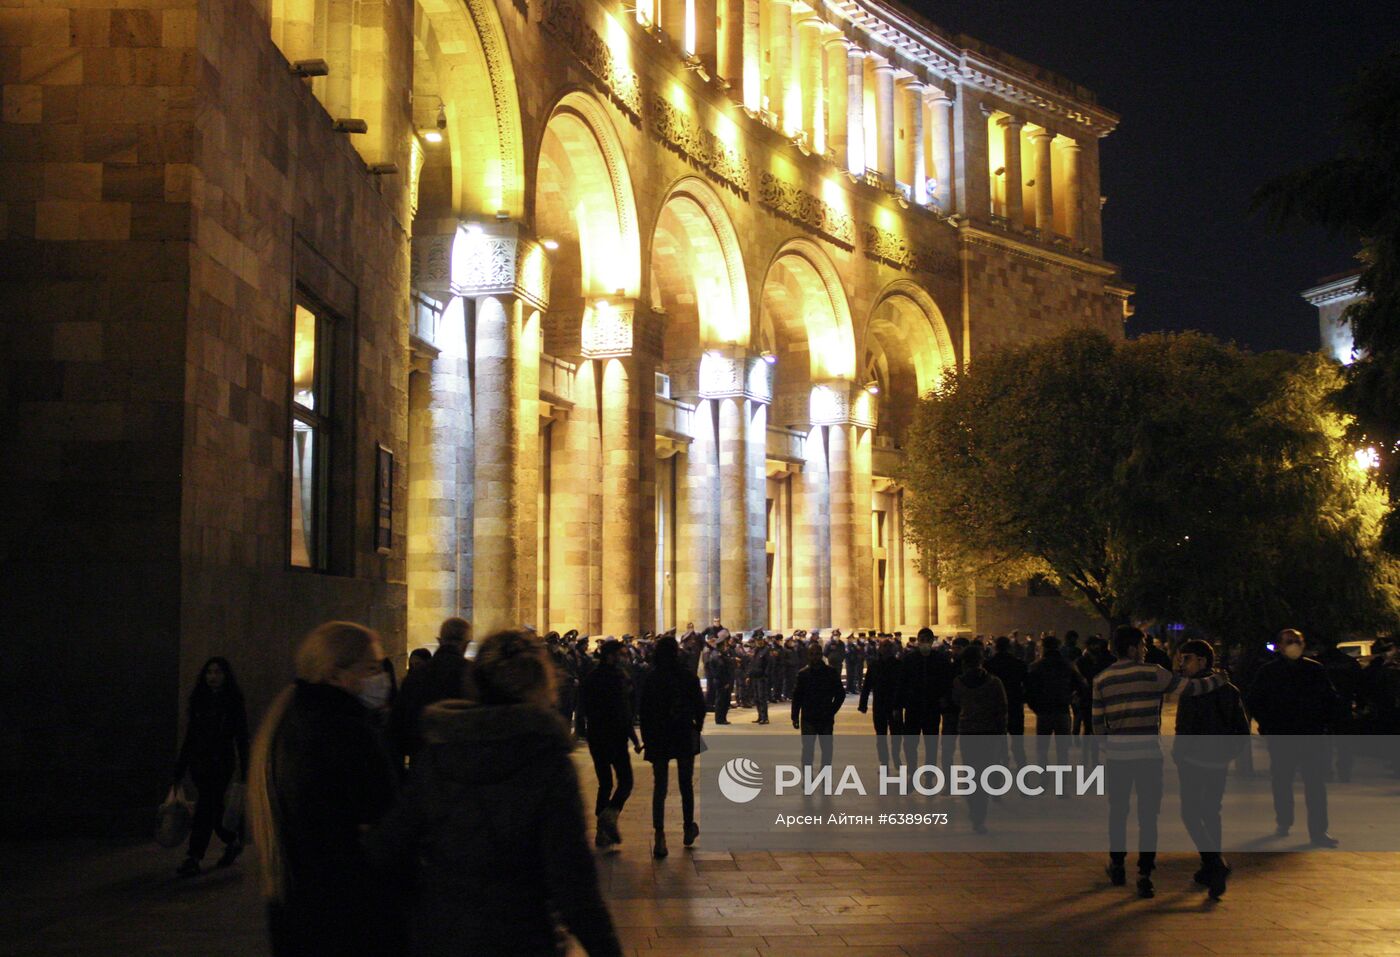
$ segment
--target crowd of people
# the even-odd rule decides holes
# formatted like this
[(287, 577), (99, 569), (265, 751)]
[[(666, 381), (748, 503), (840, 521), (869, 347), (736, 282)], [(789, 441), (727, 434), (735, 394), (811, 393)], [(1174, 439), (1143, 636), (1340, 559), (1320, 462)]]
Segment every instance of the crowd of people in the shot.
[[(1171, 650), (1131, 625), (1081, 643), (1078, 634), (937, 637), (926, 627), (907, 641), (901, 633), (732, 633), (715, 620), (705, 629), (615, 638), (505, 630), (474, 643), (468, 621), (443, 621), (435, 651), (414, 650), (401, 685), (374, 631), (352, 623), (328, 622), (307, 635), (295, 657), (295, 681), (272, 703), (251, 745), (244, 701), (229, 661), (212, 657), (201, 670), (188, 702), (187, 732), (174, 769), (174, 780), (192, 779), (199, 795), (182, 875), (197, 874), (214, 833), (225, 843), (219, 866), (233, 865), (243, 848), (241, 827), (230, 827), (224, 798), (246, 784), (248, 828), (259, 856), (274, 954), (558, 953), (565, 929), (591, 954), (621, 953), (589, 848), (573, 748), (586, 740), (597, 780), (593, 845), (610, 850), (623, 842), (619, 821), (633, 788), (633, 752), (652, 765), (652, 855), (667, 857), (665, 806), (674, 764), (685, 847), (698, 840), (693, 774), (707, 718), (728, 725), (733, 707), (754, 709), (754, 723), (766, 725), (771, 705), (788, 704), (806, 765), (831, 765), (835, 718), (851, 696), (871, 721), (881, 763), (929, 764), (1026, 765), (1026, 709), (1032, 713), (1036, 763), (1067, 763), (1071, 745), (1082, 747), (1085, 763), (1105, 763), (1111, 883), (1126, 885), (1127, 819), (1135, 796), (1139, 835), (1137, 892), (1151, 897), (1164, 762), (1159, 736), (1164, 698), (1180, 694), (1171, 755), (1178, 769), (1183, 820), (1201, 855), (1196, 880), (1218, 899), (1231, 872), (1222, 851), (1221, 807), (1230, 765), (1246, 760), (1252, 721), (1267, 738), (1278, 835), (1293, 827), (1295, 779), (1302, 776), (1310, 842), (1335, 847), (1328, 830), (1326, 780), (1349, 777), (1356, 756), (1348, 746), (1327, 747), (1323, 734), (1400, 733), (1400, 649), (1380, 641), (1366, 666), (1333, 648), (1309, 657), (1303, 635), (1286, 629), (1265, 654), (1232, 653), (1227, 663), (1214, 645), (1195, 638)], [(968, 814), (975, 832), (987, 832), (988, 799), (974, 792)]]

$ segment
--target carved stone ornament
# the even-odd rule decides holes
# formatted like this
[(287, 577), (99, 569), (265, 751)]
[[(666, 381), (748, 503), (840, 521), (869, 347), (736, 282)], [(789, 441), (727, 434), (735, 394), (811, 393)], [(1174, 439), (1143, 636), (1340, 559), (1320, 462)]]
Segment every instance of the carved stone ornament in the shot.
[(760, 175), (759, 194), (760, 202), (777, 214), (818, 235), (847, 249), (854, 248), (855, 228), (851, 215), (840, 213), (824, 201), (764, 170)]
[(543, 30), (560, 40), (577, 58), (615, 103), (637, 122), (641, 122), (643, 105), (640, 81), (636, 72), (626, 69), (616, 61), (611, 50), (599, 34), (584, 21), (579, 8), (568, 0), (544, 0), (541, 26)]
[(598, 299), (590, 302), (584, 312), (581, 325), (581, 354), (586, 358), (594, 359), (627, 356), (633, 352), (633, 328), (635, 316), (635, 301), (629, 299), (619, 300)]
[[(541, 310), (547, 309), (551, 264), (546, 251), (541, 244), (522, 235), (517, 224), (510, 222), (495, 222), (487, 225), (463, 224), (453, 236), (434, 236), (425, 246), (420, 260), (418, 239), (414, 238), (414, 275), (422, 273), (429, 282), (439, 281), (444, 270), (449, 277), (449, 292), (453, 295), (474, 297), (484, 295), (513, 295)], [(432, 291), (432, 285), (418, 285), (426, 291)]]
[(811, 425), (828, 425), (851, 424), (868, 428), (875, 428), (877, 421), (877, 412), (874, 397), (864, 390), (845, 380), (833, 380), (815, 385), (811, 390), (809, 420)]
[(700, 359), (698, 394), (701, 399), (712, 399), (730, 397), (741, 397), (766, 404), (772, 402), (772, 367), (759, 356), (727, 355), (713, 351), (704, 353)]
[(659, 93), (651, 97), (652, 131), (658, 138), (696, 166), (709, 173), (746, 198), (751, 188), (750, 166), (747, 158), (740, 149), (728, 145), (716, 134), (702, 125), (696, 116), (678, 107)]

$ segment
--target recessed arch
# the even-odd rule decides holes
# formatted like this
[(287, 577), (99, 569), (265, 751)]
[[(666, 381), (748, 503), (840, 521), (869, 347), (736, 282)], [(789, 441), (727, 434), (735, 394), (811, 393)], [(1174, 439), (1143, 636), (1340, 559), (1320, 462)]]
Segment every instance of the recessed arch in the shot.
[(636, 297), (640, 289), (640, 245), (633, 187), (619, 138), (605, 111), (591, 94), (570, 90), (554, 107), (542, 133), (534, 182), (534, 223), (538, 236), (555, 244), (553, 289), (560, 291), (560, 303), (582, 297), (616, 295)]
[(917, 399), (938, 387), (946, 370), (957, 365), (951, 338), (937, 306), (925, 290), (909, 280), (898, 280), (885, 288), (877, 297), (866, 326), (859, 379), (863, 382), (877, 382), (879, 386), (877, 401), (880, 432), (901, 445)]
[(667, 358), (691, 357), (710, 345), (749, 345), (751, 336), (748, 284), (738, 237), (720, 198), (707, 183), (695, 177), (685, 177), (672, 186), (660, 207), (651, 236), (649, 276), (653, 307), (659, 306), (668, 314)]
[(855, 343), (848, 300), (838, 273), (825, 252), (813, 241), (795, 238), (784, 244), (773, 257), (765, 276), (761, 300), (761, 337), (769, 337), (780, 357), (780, 365), (786, 353), (793, 358), (805, 353), (808, 378), (812, 381), (841, 378), (850, 379), (856, 374)]
[(451, 154), (453, 207), (455, 215), (463, 218), (493, 216), (500, 212), (518, 218), (525, 216), (525, 157), (518, 89), (504, 29), (494, 4), (486, 0), (417, 0), (414, 9), (414, 35), (434, 68), (439, 83)]

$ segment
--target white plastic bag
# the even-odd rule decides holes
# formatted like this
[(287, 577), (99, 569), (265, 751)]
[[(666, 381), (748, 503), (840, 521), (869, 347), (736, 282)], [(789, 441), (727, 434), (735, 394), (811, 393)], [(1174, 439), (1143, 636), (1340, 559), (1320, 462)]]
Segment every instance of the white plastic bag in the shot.
[(188, 837), (190, 831), (193, 812), (193, 805), (179, 784), (170, 788), (165, 800), (158, 809), (155, 837), (156, 842), (164, 847), (171, 848), (181, 845)]

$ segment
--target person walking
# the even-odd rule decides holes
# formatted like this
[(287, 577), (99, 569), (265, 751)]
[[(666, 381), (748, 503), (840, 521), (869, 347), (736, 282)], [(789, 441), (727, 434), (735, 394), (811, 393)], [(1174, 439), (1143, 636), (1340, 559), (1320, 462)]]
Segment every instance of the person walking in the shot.
[(1328, 834), (1329, 825), (1326, 780), (1328, 750), (1325, 736), (1337, 705), (1337, 697), (1322, 664), (1304, 656), (1304, 637), (1296, 629), (1284, 629), (1277, 636), (1278, 656), (1258, 670), (1247, 696), (1249, 710), (1266, 739), (1278, 837), (1288, 836), (1294, 821), (1294, 780), (1302, 775), (1310, 843), (1316, 846), (1335, 847), (1339, 842)]
[(699, 833), (694, 811), (693, 769), (706, 713), (697, 675), (680, 667), (677, 642), (673, 636), (664, 636), (655, 642), (652, 669), (642, 689), (640, 720), (645, 759), (653, 766), (652, 820), (654, 832), (653, 855), (663, 859), (668, 853), (664, 829), (665, 801), (669, 784), (669, 762), (675, 761), (684, 822), (683, 833), (684, 846), (691, 847)]
[(816, 746), (820, 744), (822, 767), (830, 767), (832, 758), (832, 739), (835, 717), (845, 700), (845, 692), (838, 671), (824, 660), (819, 650), (809, 649), (807, 666), (799, 672), (791, 706), (791, 716), (793, 727), (802, 733), (802, 761), (805, 768), (811, 769)]
[(1000, 635), (995, 642), (996, 651), (986, 662), (984, 668), (1001, 682), (1007, 702), (1007, 732), (1009, 734), (1013, 758), (1019, 768), (1027, 763), (1024, 738), (1025, 728), (1025, 705), (1027, 666), (1014, 651), (1010, 637)]
[[(900, 757), (900, 741), (903, 734), (898, 706), (899, 701), (900, 664), (896, 642), (887, 639), (881, 642), (876, 656), (870, 658), (862, 684), (858, 707), (859, 713), (866, 713), (872, 695), (874, 700), (873, 726), (876, 736), (877, 754), (882, 765), (893, 767)], [(891, 735), (895, 746), (891, 752)]]
[(918, 747), (922, 736), (928, 764), (937, 764), (939, 724), (944, 712), (945, 701), (950, 695), (954, 675), (951, 661), (942, 649), (935, 650), (933, 631), (925, 627), (918, 632), (916, 646), (906, 651), (901, 661), (898, 701), (906, 762), (912, 767), (917, 766)]
[(224, 828), (225, 800), (235, 772), (239, 773), (241, 782), (246, 785), (249, 766), (249, 732), (244, 699), (229, 662), (224, 657), (210, 657), (203, 666), (188, 699), (186, 733), (178, 755), (172, 778), (176, 787), (189, 774), (197, 791), (187, 855), (177, 872), (181, 877), (198, 875), (213, 833), (217, 833), (225, 847), (216, 865), (221, 868), (232, 865), (244, 849), (239, 831)]
[[(579, 781), (571, 757), (571, 733), (555, 706), (555, 667), (539, 637), (523, 630), (492, 633), (481, 645), (474, 668), (479, 701), (446, 700), (430, 706), (423, 714), (424, 746), (412, 769), (403, 799), (366, 838), (369, 860), (406, 878), (418, 889), (410, 917), (410, 953), (418, 957), (482, 954), (522, 957), (554, 957), (565, 950), (554, 915), (592, 957), (620, 957), (621, 947), (599, 887), (595, 862), (587, 846)], [(618, 712), (605, 709), (605, 722), (616, 721)], [(601, 728), (590, 727), (590, 744)]]
[(765, 725), (769, 723), (768, 711), (771, 679), (774, 671), (775, 661), (772, 651), (762, 631), (755, 631), (752, 636), (752, 654), (747, 666), (746, 673), (749, 680), (749, 692), (757, 712), (754, 723)]
[(442, 700), (469, 697), (469, 682), (472, 663), (464, 657), (471, 635), (471, 626), (464, 618), (450, 616), (440, 624), (437, 649), (427, 664), (409, 670), (395, 699), (389, 722), (390, 737), (401, 765), (405, 759), (410, 761), (423, 742), (418, 726), (420, 715), (429, 705)]
[(369, 861), (360, 840), (363, 831), (381, 820), (395, 801), (397, 775), (365, 702), (379, 699), (384, 678), (380, 638), (372, 630), (350, 622), (328, 622), (311, 631), (295, 654), (295, 682), (276, 697), (258, 729), (251, 760), (248, 805), (253, 840), (261, 862), (261, 891), (267, 903), (273, 957), (386, 957), (403, 953), (404, 933), (399, 902)]
[[(982, 770), (1002, 759), (1008, 725), (1007, 696), (1000, 680), (983, 667), (984, 652), (981, 645), (973, 643), (963, 650), (960, 656), (961, 672), (954, 680), (951, 695), (959, 714), (958, 733), (964, 762), (975, 769), (979, 782)], [(986, 821), (989, 795), (978, 785), (968, 795), (969, 813), (974, 833), (987, 834)]]
[(1047, 635), (1041, 639), (1041, 657), (1028, 669), (1025, 687), (1026, 700), (1036, 717), (1036, 749), (1038, 763), (1043, 767), (1047, 764), (1052, 734), (1055, 738), (1057, 764), (1067, 766), (1071, 727), (1071, 704), (1083, 680), (1061, 653), (1059, 639), (1053, 635)]
[(595, 843), (601, 849), (622, 842), (618, 819), (633, 788), (633, 775), (628, 748), (629, 740), (639, 754), (641, 747), (633, 719), (631, 683), (618, 665), (623, 643), (611, 638), (604, 641), (599, 650), (599, 660), (580, 685), (581, 706), (588, 728), (587, 740), (598, 783), (595, 811), (596, 820)]
[(839, 678), (842, 673), (847, 652), (847, 646), (839, 629), (834, 629), (830, 638), (825, 645), (824, 656), (827, 664), (835, 669)]
[(1100, 673), (1093, 684), (1091, 708), (1094, 735), (1104, 735), (1106, 758), (1105, 784), (1109, 805), (1110, 862), (1107, 871), (1113, 886), (1126, 885), (1127, 816), (1134, 790), (1137, 795), (1139, 844), (1137, 893), (1145, 899), (1155, 895), (1151, 874), (1155, 868), (1158, 820), (1163, 790), (1163, 760), (1159, 738), (1163, 698), (1173, 694), (1189, 697), (1213, 692), (1227, 682), (1218, 672), (1187, 679), (1144, 661), (1146, 641), (1143, 631), (1127, 624), (1116, 629), (1112, 640), (1118, 660)]
[[(1183, 698), (1178, 704), (1172, 753), (1179, 774), (1181, 818), (1198, 851), (1202, 863), (1194, 878), (1196, 883), (1207, 886), (1210, 898), (1217, 901), (1224, 893), (1231, 869), (1224, 859), (1221, 810), (1230, 764), (1248, 744), (1249, 724), (1238, 688), (1228, 682), (1206, 694)], [(1196, 679), (1214, 672), (1215, 652), (1209, 643), (1196, 638), (1183, 643), (1180, 652), (1181, 675)]]

